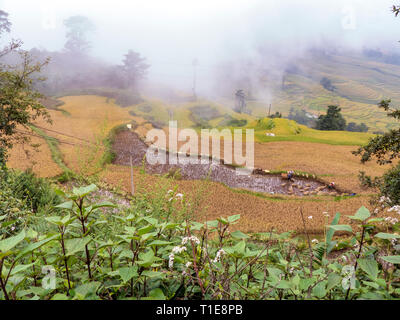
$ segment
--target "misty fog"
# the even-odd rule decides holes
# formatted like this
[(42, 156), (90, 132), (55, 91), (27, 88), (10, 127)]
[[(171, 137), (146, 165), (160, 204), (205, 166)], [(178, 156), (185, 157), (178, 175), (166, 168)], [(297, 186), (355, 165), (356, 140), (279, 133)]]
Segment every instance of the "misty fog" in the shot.
[[(53, 83), (57, 82), (58, 77), (66, 78), (73, 73), (85, 73), (81, 82), (99, 81), (100, 76), (95, 72), (106, 73), (111, 66), (120, 64), (129, 49), (140, 54), (150, 66), (145, 77), (141, 82), (142, 90), (156, 94), (155, 88), (165, 95), (171, 88), (190, 95), (193, 87), (193, 73), (196, 72), (196, 88), (199, 95), (213, 95), (227, 93), (241, 85), (241, 81), (248, 81), (262, 99), (270, 99), (274, 88), (257, 90), (258, 79), (266, 74), (271, 81), (280, 84), (286, 70), (291, 68), (296, 60), (309, 54), (310, 50), (325, 51), (342, 51), (361, 52), (364, 48), (377, 49), (383, 52), (399, 52), (397, 25), (395, 18), (390, 13), (393, 0), (343, 1), (330, 2), (313, 0), (303, 1), (264, 1), (260, 0), (238, 1), (218, 0), (214, 1), (168, 0), (126, 1), (122, 0), (108, 1), (45, 0), (39, 1), (17, 0), (2, 0), (0, 8), (8, 13), (12, 26), (12, 32), (1, 39), (4, 45), (11, 38), (24, 39), (24, 49), (31, 50), (41, 59), (51, 55), (52, 61), (48, 67), (48, 74), (52, 76)], [(94, 26), (85, 34), (91, 47), (86, 57), (78, 57), (57, 54), (64, 50), (67, 31), (63, 21), (72, 16), (86, 16)], [(52, 64), (69, 66), (64, 69), (55, 70)], [(192, 66), (195, 59), (198, 66)], [(96, 83), (98, 87), (104, 84)]]

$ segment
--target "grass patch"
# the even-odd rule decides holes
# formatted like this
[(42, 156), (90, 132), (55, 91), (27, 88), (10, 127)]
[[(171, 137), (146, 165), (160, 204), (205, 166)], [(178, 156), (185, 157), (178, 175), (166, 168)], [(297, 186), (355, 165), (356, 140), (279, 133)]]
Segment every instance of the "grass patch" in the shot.
[(30, 126), (31, 129), (45, 140), (50, 150), (52, 159), (63, 171), (63, 172), (60, 177), (61, 177), (63, 181), (61, 182), (65, 182), (65, 179), (70, 180), (74, 175), (74, 173), (68, 168), (63, 159), (63, 156), (59, 148), (59, 142), (56, 138), (48, 136), (45, 132), (34, 126)]

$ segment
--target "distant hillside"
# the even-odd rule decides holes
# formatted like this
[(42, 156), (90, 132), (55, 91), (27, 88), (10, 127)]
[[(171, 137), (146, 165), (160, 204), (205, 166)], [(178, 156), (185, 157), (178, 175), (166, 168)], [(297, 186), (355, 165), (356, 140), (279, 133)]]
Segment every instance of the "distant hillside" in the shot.
[[(337, 55), (332, 55), (313, 53), (306, 57), (299, 58), (294, 62), (292, 67), (288, 68), (284, 74), (281, 82), (265, 77), (258, 93), (261, 97), (263, 89), (272, 93), (272, 112), (279, 111), (287, 115), (291, 108), (300, 109), (305, 109), (317, 115), (324, 112), (329, 104), (336, 104), (340, 106), (347, 122), (366, 123), (370, 128), (370, 132), (386, 130), (392, 128), (395, 124), (391, 119), (387, 118), (385, 113), (377, 108), (377, 103), (383, 99), (392, 99), (393, 106), (400, 106), (400, 66), (383, 62), (361, 54)], [(249, 101), (249, 107), (252, 111), (252, 115), (259, 117), (265, 117), (270, 101), (259, 100)], [(327, 80), (329, 85), (325, 85)]]

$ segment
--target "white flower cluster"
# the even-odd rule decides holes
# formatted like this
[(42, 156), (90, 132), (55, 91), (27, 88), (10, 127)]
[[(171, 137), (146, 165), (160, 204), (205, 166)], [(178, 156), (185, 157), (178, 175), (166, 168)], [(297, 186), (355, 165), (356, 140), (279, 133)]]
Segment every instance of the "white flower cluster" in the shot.
[(182, 193), (178, 193), (174, 196), (171, 194), (173, 194), (173, 190), (168, 190), (167, 195), (167, 196), (171, 196), (168, 201), (170, 202), (174, 200), (174, 199), (179, 200), (181, 200), (182, 202), (184, 195)]
[(380, 196), (379, 202), (382, 203), (387, 202), (385, 203), (390, 203), (391, 202), (390, 198), (383, 196), (381, 198)]
[(179, 254), (187, 250), (188, 249), (184, 246), (177, 246), (173, 248), (172, 251), (173, 254)]
[(172, 253), (169, 255), (169, 268), (171, 269), (173, 268), (174, 260), (175, 255)]
[(177, 246), (172, 249), (172, 253), (169, 256), (169, 268), (172, 269), (173, 267), (174, 262), (175, 254), (179, 254), (187, 250), (187, 248), (183, 246)]
[(196, 243), (198, 245), (200, 244), (200, 240), (196, 237), (194, 236), (190, 236), (192, 237), (184, 237), (182, 240), (182, 245), (184, 245), (188, 243), (189, 241), (192, 242)]
[(187, 262), (185, 266), (186, 268), (186, 269), (182, 271), (182, 275), (184, 276), (188, 276), (190, 274), (187, 272), (190, 267), (192, 266), (192, 262)]
[(220, 249), (217, 253), (215, 259), (212, 261), (215, 263), (219, 262), (221, 258), (221, 256), (226, 254), (226, 252), (222, 249)]
[(318, 244), (320, 242), (316, 239), (314, 239), (310, 242)]
[(386, 217), (385, 220), (387, 222), (393, 225), (397, 224), (399, 221), (397, 218)]
[(387, 210), (388, 212), (392, 212), (394, 211), (398, 214), (400, 214), (400, 205), (396, 205), (392, 207)]

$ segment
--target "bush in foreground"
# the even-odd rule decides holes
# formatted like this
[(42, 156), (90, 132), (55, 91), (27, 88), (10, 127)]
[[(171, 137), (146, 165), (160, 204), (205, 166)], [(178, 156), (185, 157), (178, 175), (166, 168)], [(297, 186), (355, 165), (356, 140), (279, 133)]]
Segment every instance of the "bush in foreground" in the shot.
[[(56, 206), (57, 215), (28, 215), (23, 217), (23, 227), (13, 234), (0, 234), (0, 299), (238, 299), (400, 299), (400, 256), (396, 255), (398, 235), (393, 233), (376, 233), (377, 225), (385, 221), (373, 218), (364, 206), (351, 218), (357, 225), (357, 232), (349, 225), (338, 225), (340, 214), (336, 215), (327, 229), (324, 241), (319, 243), (308, 238), (306, 242), (300, 238), (291, 238), (290, 233), (278, 234), (271, 232), (250, 236), (230, 228), (240, 220), (239, 214), (203, 223), (189, 221), (187, 217), (187, 203), (183, 195), (171, 190), (166, 194), (153, 195), (152, 200), (138, 194), (129, 208), (118, 208), (110, 202), (93, 203), (88, 200), (96, 189), (95, 185), (73, 189), (71, 194), (57, 191), (67, 201)], [(349, 241), (333, 241), (334, 232), (345, 232), (353, 235)], [(331, 252), (341, 248), (347, 248), (338, 258), (333, 258)], [(7, 218), (7, 214), (0, 216), (0, 224)], [(393, 224), (391, 229), (398, 232), (398, 224)]]

